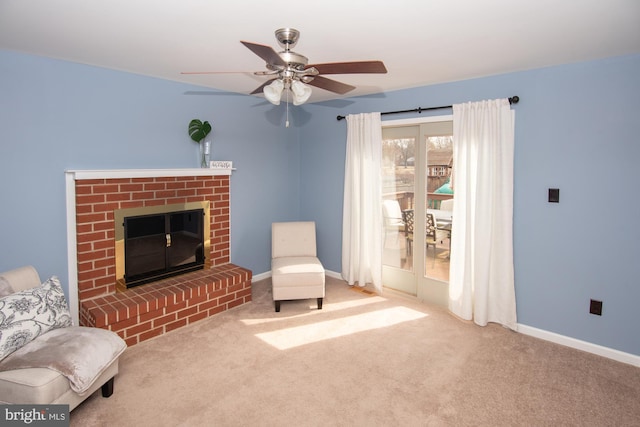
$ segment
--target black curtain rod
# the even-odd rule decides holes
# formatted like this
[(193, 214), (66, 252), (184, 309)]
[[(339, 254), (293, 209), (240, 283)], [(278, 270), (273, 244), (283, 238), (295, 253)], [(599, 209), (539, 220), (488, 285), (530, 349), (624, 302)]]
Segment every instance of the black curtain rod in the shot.
[[(443, 109), (452, 108), (452, 104), (448, 106), (432, 107), (424, 108), (420, 108), (405, 110), (398, 111), (382, 112), (381, 115), (387, 115), (405, 113), (417, 112), (419, 114), (424, 111), (427, 111)], [(510, 104), (517, 104), (519, 101), (519, 96), (514, 96), (509, 98), (508, 99)], [(338, 121), (342, 120), (346, 117), (338, 115), (337, 118)]]

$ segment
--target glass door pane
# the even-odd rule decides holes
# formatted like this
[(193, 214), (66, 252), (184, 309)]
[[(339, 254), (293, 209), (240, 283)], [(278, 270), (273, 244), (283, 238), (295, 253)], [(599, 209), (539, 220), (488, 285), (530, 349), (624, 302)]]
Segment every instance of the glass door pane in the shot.
[(415, 256), (422, 257), (421, 251), (414, 252), (414, 220), (416, 173), (416, 162), (417, 156), (416, 149), (419, 139), (418, 126), (390, 128), (383, 129), (382, 181), (383, 215), (383, 285), (409, 294), (416, 295)]
[(449, 282), (449, 274), (450, 246), (453, 191), (451, 184), (451, 173), (453, 164), (452, 135), (444, 135), (440, 136), (426, 136), (427, 156), (427, 175), (426, 179), (427, 185), (427, 215), (431, 218), (428, 222), (427, 239), (427, 259), (425, 263), (425, 275), (431, 278)]
[(418, 296), (423, 300), (446, 306), (448, 301), (448, 287), (450, 264), (450, 243), (452, 215), (453, 186), (451, 182), (451, 174), (453, 166), (453, 152), (452, 147), (453, 135), (452, 122), (448, 120), (437, 122), (425, 123), (421, 125), (421, 145), (425, 158), (422, 162), (425, 166), (421, 190), (425, 196), (423, 215), (425, 215), (425, 221), (424, 232), (425, 236), (424, 267), (423, 272), (418, 279)]

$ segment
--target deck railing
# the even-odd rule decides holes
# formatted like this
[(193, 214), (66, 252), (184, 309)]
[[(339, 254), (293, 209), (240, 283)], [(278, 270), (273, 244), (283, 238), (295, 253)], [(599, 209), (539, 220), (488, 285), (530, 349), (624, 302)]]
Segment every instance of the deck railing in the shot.
[[(414, 192), (396, 192), (394, 193), (387, 193), (383, 195), (383, 200), (396, 200), (403, 211), (407, 209), (414, 209)], [(427, 193), (428, 209), (439, 209), (441, 201), (444, 200), (452, 199), (455, 195), (444, 193)]]

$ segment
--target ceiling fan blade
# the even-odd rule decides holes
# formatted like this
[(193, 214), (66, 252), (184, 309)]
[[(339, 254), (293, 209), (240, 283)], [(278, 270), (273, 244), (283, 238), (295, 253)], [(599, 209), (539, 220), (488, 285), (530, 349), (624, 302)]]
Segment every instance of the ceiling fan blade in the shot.
[(193, 71), (191, 72), (180, 72), (180, 74), (187, 75), (193, 75), (212, 74), (251, 74), (254, 72), (244, 71)]
[(286, 66), (286, 62), (279, 56), (277, 52), (273, 50), (270, 46), (263, 45), (242, 41), (240, 42), (244, 45), (254, 53), (266, 61), (267, 64), (282, 66)]
[(358, 61), (356, 62), (346, 62), (328, 63), (308, 65), (306, 68), (314, 67), (318, 70), (320, 74), (350, 74), (373, 73), (387, 73), (387, 69), (382, 61)]
[(275, 78), (273, 79), (271, 79), (265, 82), (260, 86), (250, 93), (252, 95), (256, 94), (261, 93), (263, 92), (263, 88), (275, 80), (276, 80)]
[(336, 93), (340, 94), (344, 94), (356, 88), (353, 86), (320, 76), (316, 76), (312, 81), (307, 82), (307, 84)]

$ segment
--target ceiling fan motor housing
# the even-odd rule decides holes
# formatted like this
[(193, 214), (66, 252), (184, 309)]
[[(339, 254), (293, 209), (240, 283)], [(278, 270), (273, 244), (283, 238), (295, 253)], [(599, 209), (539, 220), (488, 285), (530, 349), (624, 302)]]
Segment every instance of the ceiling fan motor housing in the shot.
[(275, 35), (278, 42), (280, 46), (288, 50), (296, 45), (300, 35), (300, 33), (298, 30), (291, 28), (282, 28), (275, 31)]

